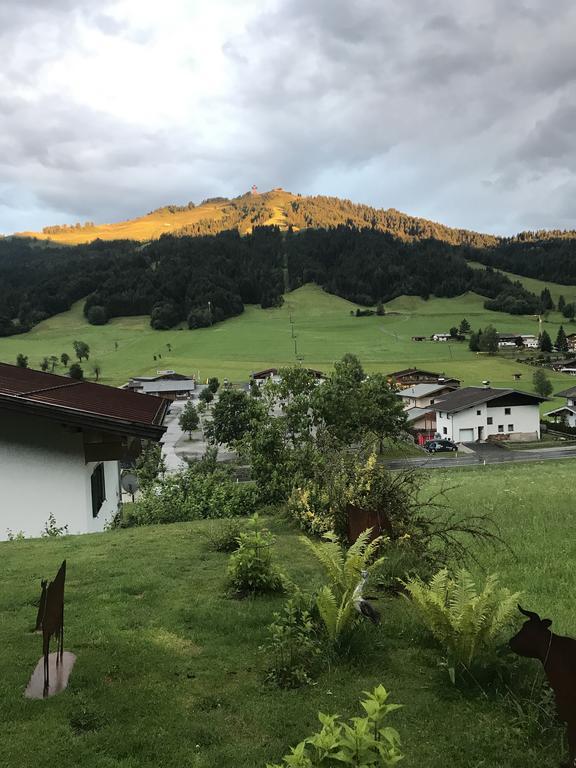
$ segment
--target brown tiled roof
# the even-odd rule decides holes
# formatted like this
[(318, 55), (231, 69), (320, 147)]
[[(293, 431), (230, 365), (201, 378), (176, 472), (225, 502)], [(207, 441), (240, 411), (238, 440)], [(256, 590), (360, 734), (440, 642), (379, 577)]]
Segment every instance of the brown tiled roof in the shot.
[(95, 427), (132, 435), (158, 439), (164, 432), (162, 425), (168, 403), (161, 398), (149, 396), (95, 383), (74, 380), (70, 378), (6, 364), (0, 362), (0, 408), (35, 413), (63, 422)]

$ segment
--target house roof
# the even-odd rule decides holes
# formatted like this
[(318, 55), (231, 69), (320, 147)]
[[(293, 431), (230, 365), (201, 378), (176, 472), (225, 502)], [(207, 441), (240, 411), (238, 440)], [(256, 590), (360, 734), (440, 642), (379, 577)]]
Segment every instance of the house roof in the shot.
[(145, 382), (160, 381), (164, 380), (169, 381), (180, 381), (187, 380), (185, 381), (195, 380), (193, 376), (184, 375), (172, 371), (170, 372), (159, 373), (154, 376), (138, 376), (130, 378), (130, 383), (135, 382)]
[(564, 397), (569, 398), (576, 397), (576, 386), (573, 386), (569, 388), (556, 393), (555, 394), (556, 397)]
[[(276, 368), (271, 368), (260, 371), (254, 372), (250, 374), (250, 378), (253, 379), (269, 378), (269, 377), (278, 375), (280, 369)], [(326, 374), (321, 371), (309, 368), (304, 368), (307, 372), (316, 378), (327, 378)]]
[(436, 379), (445, 379), (445, 381), (460, 381), (452, 377), (445, 376), (444, 373), (433, 372), (416, 368), (408, 368), (386, 374), (388, 378), (393, 378), (397, 379), (400, 377), (418, 374), (427, 376)]
[(567, 412), (576, 415), (576, 409), (573, 408), (568, 406), (562, 406), (562, 407), (549, 411), (544, 414), (546, 416), (558, 413)]
[(162, 424), (169, 402), (163, 399), (90, 382), (78, 381), (71, 378), (0, 363), (0, 409), (32, 414), (70, 424), (87, 427), (103, 431), (157, 440), (166, 431)]
[(173, 392), (194, 391), (197, 383), (191, 379), (179, 379), (177, 380), (157, 380), (141, 382), (141, 390), (143, 393), (160, 392), (165, 392), (169, 393)]
[(439, 383), (427, 384), (425, 383), (417, 384), (402, 390), (397, 393), (400, 397), (411, 398), (418, 398), (433, 394), (448, 387), (449, 388), (453, 386), (444, 382)]
[(429, 407), (421, 408), (416, 407), (409, 409), (405, 412), (407, 422), (413, 422), (427, 415), (432, 414), (435, 412), (433, 407)]
[(444, 411), (448, 413), (458, 412), (486, 402), (490, 402), (503, 398), (528, 400), (530, 404), (535, 404), (549, 400), (549, 398), (509, 388), (465, 387), (450, 393), (434, 404), (435, 411)]

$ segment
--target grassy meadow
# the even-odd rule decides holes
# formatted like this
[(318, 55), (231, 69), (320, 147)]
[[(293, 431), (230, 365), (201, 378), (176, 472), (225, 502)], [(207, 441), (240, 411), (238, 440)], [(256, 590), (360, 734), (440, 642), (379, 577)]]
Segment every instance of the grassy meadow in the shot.
[[(495, 768), (556, 767), (562, 750), (558, 732), (530, 736), (499, 697), (474, 690), (462, 693), (451, 686), (434, 645), (416, 621), (409, 604), (401, 598), (380, 597), (376, 604), (384, 617), (380, 626), (363, 625), (350, 659), (327, 668), (313, 686), (294, 691), (279, 690), (263, 683), (263, 658), (259, 650), (274, 612), (283, 604), (283, 596), (236, 600), (225, 597), (226, 555), (208, 551), (202, 533), (205, 521), (56, 539), (17, 541), (0, 544), (0, 646), (0, 695), (2, 702), (0, 765), (77, 768), (263, 768), (317, 728), (317, 710), (357, 716), (360, 694), (382, 682), (391, 693), (391, 701), (406, 705), (388, 719), (401, 733), (407, 768)], [(552, 617), (557, 632), (576, 635), (573, 600), (576, 585), (572, 558), (576, 529), (571, 490), (573, 470), (570, 461), (514, 466), (494, 466), (421, 475), (424, 495), (449, 484), (448, 500), (460, 513), (491, 513), (514, 552), (478, 550), (482, 566), (500, 573), (503, 586), (523, 591), (523, 605)], [(41, 652), (40, 637), (32, 633), (41, 577), (54, 575), (63, 557), (68, 561), (65, 646), (79, 656), (67, 692), (47, 701), (27, 701), (22, 693)], [(271, 518), (270, 525), (277, 535), (276, 560), (284, 572), (308, 592), (323, 583), (316, 564), (287, 523)], [(526, 678), (529, 684), (538, 674), (537, 662), (526, 662)]]
[[(96, 360), (102, 368), (101, 382), (119, 386), (132, 375), (154, 374), (157, 369), (169, 368), (206, 378), (213, 375), (239, 383), (247, 381), (250, 372), (268, 367), (295, 364), (297, 354), (306, 366), (327, 370), (346, 352), (353, 352), (359, 356), (367, 370), (388, 372), (412, 366), (421, 366), (461, 378), (464, 385), (478, 385), (486, 378), (495, 386), (513, 386), (515, 372), (523, 374), (518, 387), (531, 390), (533, 368), (516, 364), (517, 351), (490, 356), (470, 352), (467, 343), (413, 342), (410, 337), (447, 331), (466, 317), (474, 330), (492, 323), (499, 331), (538, 334), (538, 320), (530, 316), (516, 316), (484, 310), (482, 297), (471, 293), (453, 299), (404, 296), (387, 303), (385, 317), (354, 317), (356, 305), (325, 292), (313, 285), (307, 285), (286, 295), (282, 308), (264, 310), (250, 305), (243, 314), (207, 329), (155, 331), (150, 328), (148, 316), (113, 319), (105, 326), (89, 326), (82, 314), (82, 302), (77, 303), (71, 310), (42, 322), (27, 334), (0, 339), (0, 361), (14, 362), (18, 353), (28, 355), (32, 366), (37, 367), (44, 356), (59, 355), (65, 351), (73, 356), (72, 343), (76, 338), (86, 341), (91, 347), (91, 361), (84, 366), (87, 377), (93, 377), (91, 362)], [(543, 325), (554, 340), (561, 322), (570, 327), (558, 313), (552, 313)], [(555, 389), (567, 388), (573, 380), (564, 374), (550, 373)]]

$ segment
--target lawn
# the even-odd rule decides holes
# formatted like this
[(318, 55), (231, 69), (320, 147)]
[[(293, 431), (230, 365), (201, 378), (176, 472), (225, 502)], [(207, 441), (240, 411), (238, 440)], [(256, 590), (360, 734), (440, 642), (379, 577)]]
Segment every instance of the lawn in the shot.
[[(391, 700), (406, 705), (389, 719), (402, 733), (407, 767), (445, 768), (556, 767), (560, 753), (558, 739), (546, 746), (538, 740), (527, 741), (521, 728), (514, 727), (511, 712), (498, 701), (475, 694), (463, 695), (451, 687), (445, 671), (437, 667), (437, 651), (415, 622), (408, 603), (398, 597), (378, 600), (383, 619), (380, 627), (364, 626), (352, 659), (326, 670), (314, 686), (296, 691), (281, 691), (264, 685), (262, 657), (258, 650), (265, 638), (265, 628), (284, 598), (262, 598), (240, 601), (225, 597), (226, 555), (206, 551), (202, 534), (203, 522), (46, 540), (0, 543), (0, 637), (1, 765), (76, 768), (262, 768), (316, 728), (317, 710), (356, 716), (360, 693), (381, 682), (391, 691)], [(435, 471), (423, 485), (423, 492), (438, 490), (443, 483), (455, 487), (448, 495), (455, 508), (467, 513), (490, 512), (500, 523), (503, 534), (517, 554), (480, 552), (482, 564), (501, 573), (504, 585), (524, 591), (523, 604), (553, 618), (555, 631), (576, 634), (573, 610), (575, 579), (572, 559), (576, 530), (571, 491), (573, 466), (569, 461), (516, 467), (485, 467), (472, 470)], [(66, 647), (79, 657), (67, 692), (48, 701), (27, 701), (22, 695), (28, 678), (40, 655), (40, 638), (32, 632), (41, 577), (54, 575), (63, 557), (68, 560)], [(277, 560), (286, 573), (307, 591), (322, 583), (316, 566), (287, 523), (271, 521), (278, 535)]]
[[(490, 356), (470, 352), (466, 343), (413, 342), (410, 337), (448, 330), (466, 317), (474, 329), (493, 323), (499, 330), (521, 333), (538, 333), (538, 323), (533, 317), (521, 317), (484, 310), (482, 297), (469, 293), (453, 299), (400, 297), (388, 303), (386, 317), (356, 317), (352, 313), (356, 307), (348, 301), (326, 293), (316, 286), (307, 285), (286, 295), (283, 308), (263, 310), (250, 305), (242, 315), (206, 329), (161, 331), (151, 330), (147, 317), (118, 318), (103, 326), (91, 326), (83, 318), (81, 301), (67, 312), (44, 321), (27, 334), (0, 339), (0, 361), (14, 362), (18, 353), (28, 354), (31, 366), (38, 366), (43, 357), (67, 352), (72, 355), (72, 341), (78, 338), (90, 344), (91, 358), (85, 367), (87, 376), (93, 377), (89, 363), (96, 360), (101, 366), (103, 383), (121, 385), (132, 375), (154, 374), (156, 370), (170, 368), (205, 378), (214, 375), (239, 383), (246, 382), (250, 372), (272, 366), (294, 365), (298, 354), (305, 366), (328, 370), (345, 352), (353, 352), (359, 356), (368, 371), (392, 371), (412, 366), (420, 366), (461, 378), (464, 385), (479, 385), (486, 378), (495, 386), (517, 386), (531, 391), (533, 368), (515, 363), (517, 354)], [(555, 389), (568, 387), (574, 381), (565, 374), (550, 373)], [(560, 316), (554, 313), (544, 325), (554, 340), (559, 326)], [(520, 382), (514, 382), (514, 372), (523, 374)]]

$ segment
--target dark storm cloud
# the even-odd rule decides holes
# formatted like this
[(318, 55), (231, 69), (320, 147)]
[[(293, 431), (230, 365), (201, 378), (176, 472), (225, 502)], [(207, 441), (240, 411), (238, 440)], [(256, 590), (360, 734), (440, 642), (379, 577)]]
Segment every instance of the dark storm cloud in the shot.
[[(228, 77), (225, 87), (208, 89), (202, 101), (191, 101), (184, 116), (148, 119), (145, 110), (132, 116), (101, 103), (97, 109), (62, 93), (34, 88), (39, 75), (74, 44), (81, 23), (109, 38), (126, 38), (145, 51), (156, 43), (165, 46), (154, 53), (162, 77), (145, 92), (152, 110), (177, 73), (163, 62), (162, 51), (171, 49), (168, 26), (160, 33), (114, 11), (122, 2), (95, 3), (90, 0), (6, 0), (0, 3), (0, 32), (6, 52), (0, 73), (0, 230), (8, 231), (27, 205), (34, 218), (29, 227), (82, 217), (97, 220), (123, 219), (165, 203), (240, 193), (255, 182), (262, 188), (280, 185), (305, 193), (338, 194), (379, 206), (396, 207), (455, 225), (500, 232), (543, 226), (576, 226), (576, 147), (571, 134), (576, 116), (576, 57), (573, 39), (576, 26), (576, 6), (569, 0), (521, 0), (474, 2), (470, 0), (438, 0), (433, 5), (417, 0), (268, 0), (246, 26), (220, 42)], [(201, 84), (193, 60), (173, 98), (185, 102)], [(191, 21), (179, 16), (186, 3), (173, 16), (174, 30)], [(237, 8), (235, 0), (215, 0), (216, 5)]]

